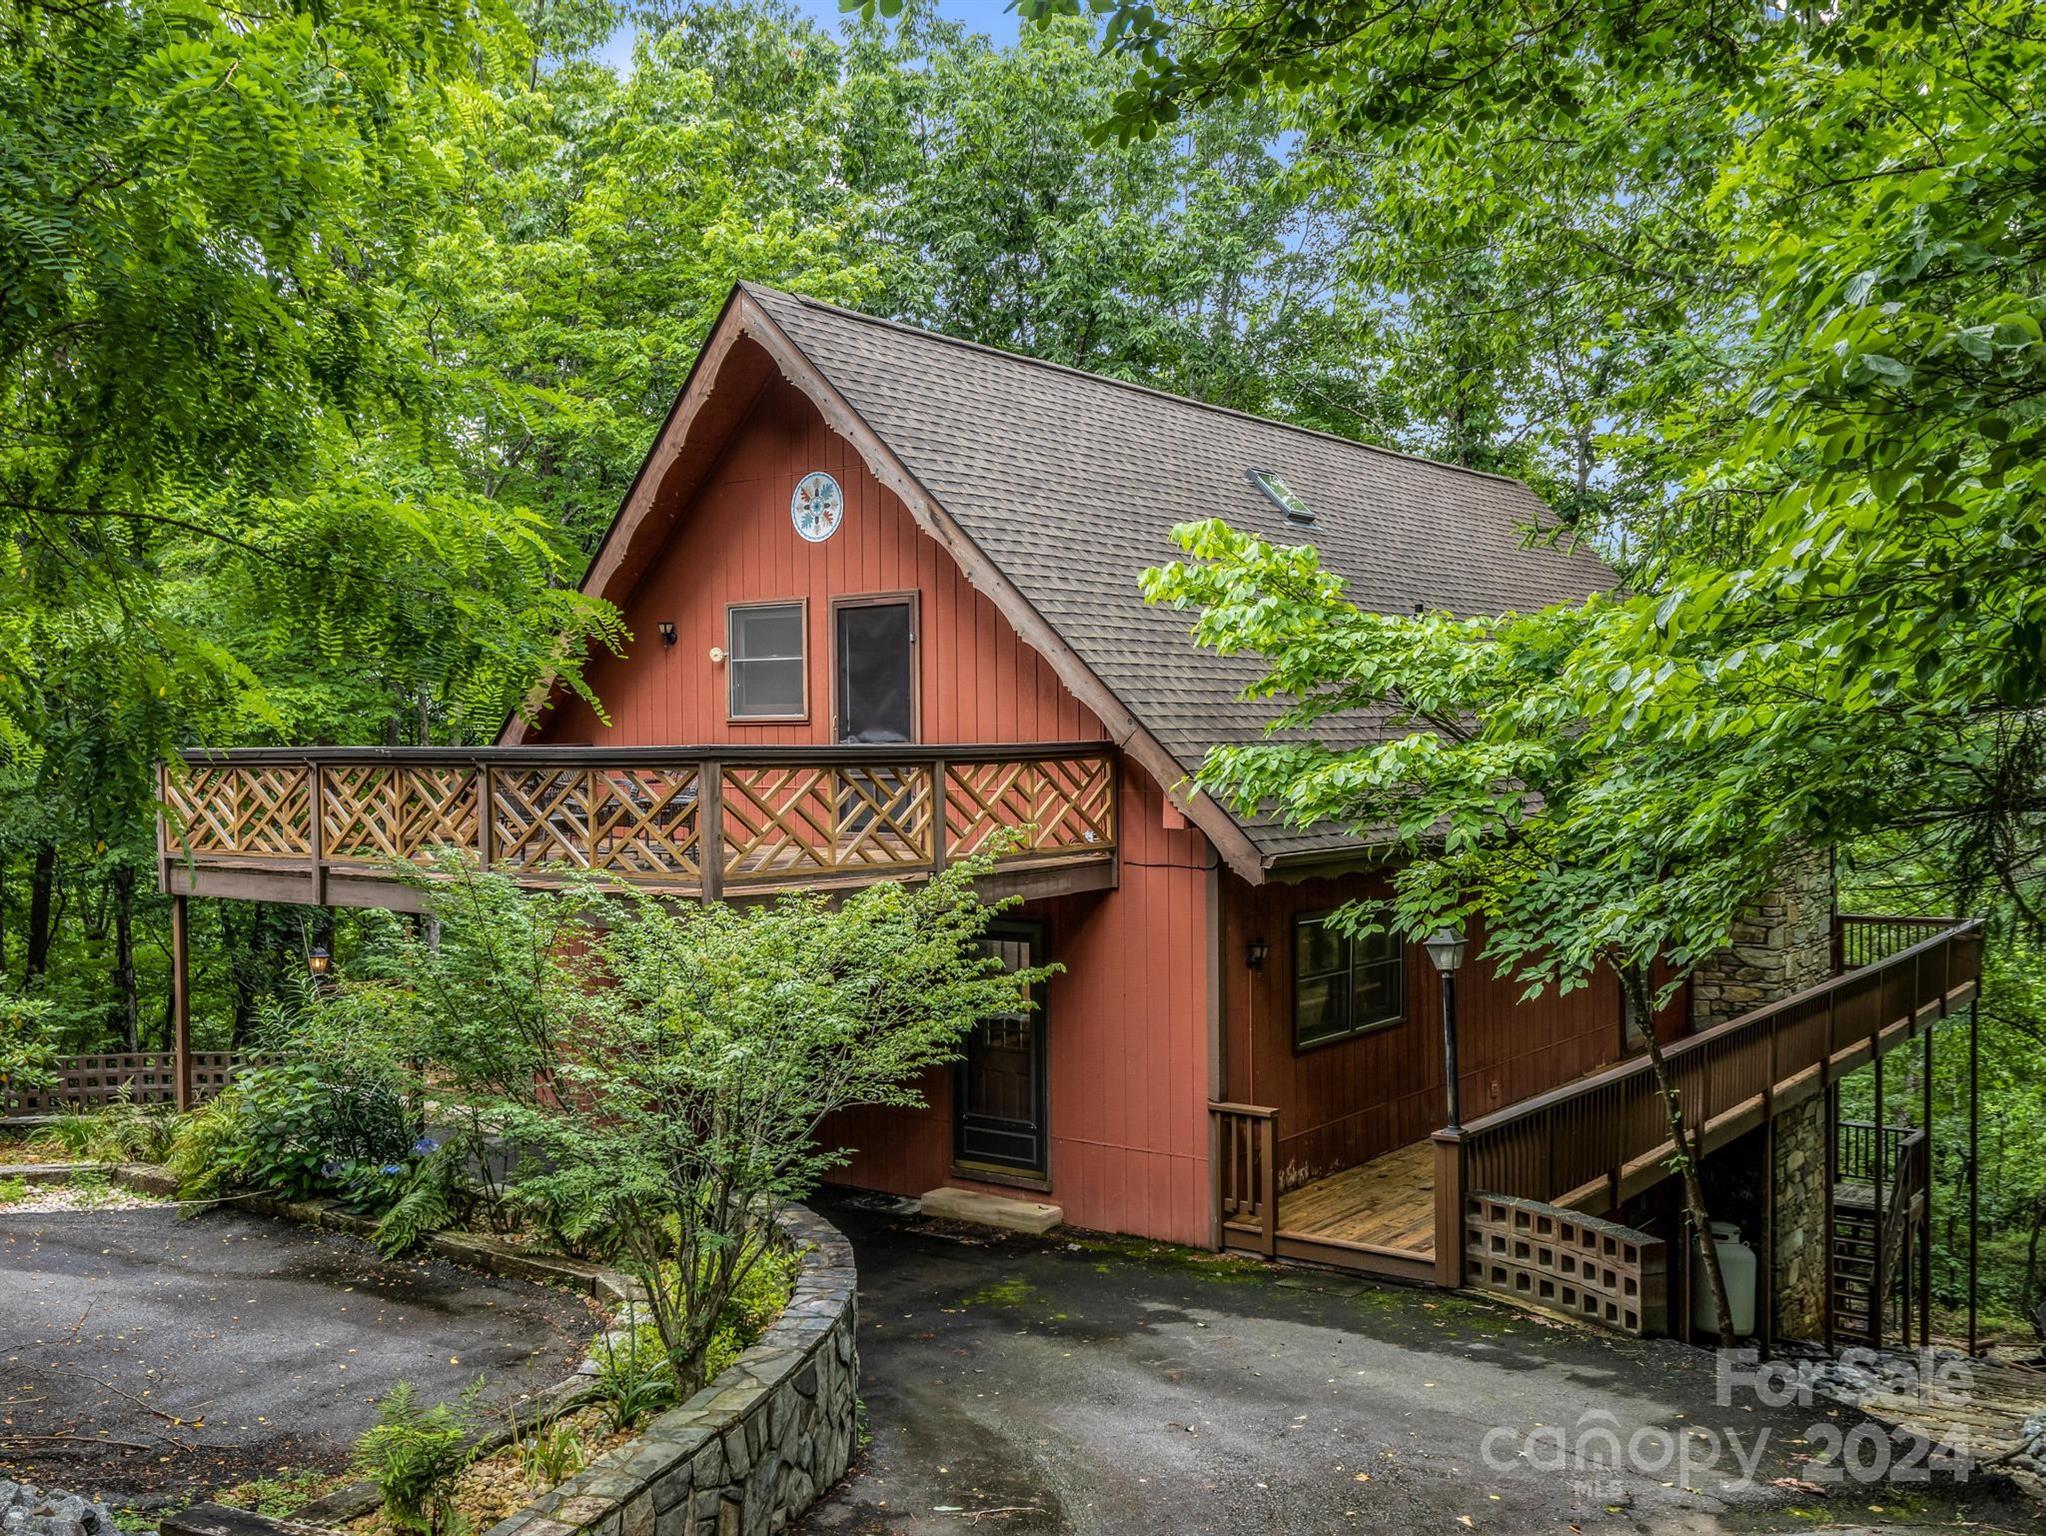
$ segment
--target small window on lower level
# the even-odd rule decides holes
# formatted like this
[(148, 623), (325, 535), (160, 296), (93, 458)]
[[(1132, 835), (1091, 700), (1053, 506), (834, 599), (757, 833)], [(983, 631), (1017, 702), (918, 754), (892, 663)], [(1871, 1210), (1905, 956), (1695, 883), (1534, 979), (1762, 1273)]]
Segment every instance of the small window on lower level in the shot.
[(728, 610), (729, 654), (728, 664), (729, 714), (732, 719), (800, 719), (808, 715), (804, 646), (806, 623), (804, 602), (793, 602), (735, 605)]
[(1356, 938), (1329, 925), (1330, 912), (1297, 917), (1294, 932), (1294, 1035), (1296, 1049), (1320, 1045), (1395, 1024), (1404, 1018), (1404, 946), (1396, 936), (1384, 932)]

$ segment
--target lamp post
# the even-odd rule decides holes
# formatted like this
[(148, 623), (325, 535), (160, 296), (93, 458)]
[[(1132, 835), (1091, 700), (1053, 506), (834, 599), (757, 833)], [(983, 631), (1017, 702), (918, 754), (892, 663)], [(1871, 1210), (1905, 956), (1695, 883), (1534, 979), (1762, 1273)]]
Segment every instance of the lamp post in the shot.
[(314, 946), (307, 953), (307, 967), (315, 988), (323, 997), (332, 985), (331, 971), (332, 963), (329, 951), (323, 946)]
[(1454, 975), (1463, 962), (1468, 942), (1460, 931), (1444, 928), (1425, 941), (1425, 947), (1439, 975), (1441, 986), (1447, 1129), (1460, 1132), (1459, 1079), (1454, 984)]

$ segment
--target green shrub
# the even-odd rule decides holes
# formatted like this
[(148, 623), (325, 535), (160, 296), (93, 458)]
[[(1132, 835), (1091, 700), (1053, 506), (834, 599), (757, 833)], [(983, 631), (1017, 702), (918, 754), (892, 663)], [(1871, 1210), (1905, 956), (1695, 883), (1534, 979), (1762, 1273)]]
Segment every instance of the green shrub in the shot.
[(57, 1057), (51, 1021), (52, 1006), (44, 1000), (9, 995), (0, 997), (0, 1110), (16, 1095), (39, 1091), (50, 1086)]
[[(760, 1338), (787, 1305), (802, 1257), (774, 1240), (764, 1245), (751, 1242), (745, 1270), (718, 1321), (703, 1357), (702, 1380), (710, 1381)], [(648, 1415), (674, 1405), (681, 1397), (676, 1373), (657, 1328), (643, 1324), (632, 1331), (626, 1344), (615, 1344), (608, 1336), (598, 1349), (598, 1385), (608, 1423), (614, 1431), (628, 1429)]]
[(455, 1479), (471, 1459), (470, 1434), (476, 1423), (476, 1403), (482, 1384), (479, 1379), (454, 1406), (442, 1402), (422, 1410), (409, 1383), (401, 1380), (377, 1405), (377, 1423), (356, 1442), (352, 1467), (379, 1490), (384, 1514), (393, 1526), (425, 1536), (446, 1536), (453, 1524), (452, 1492)]
[(745, 1349), (757, 1342), (786, 1306), (802, 1262), (800, 1254), (774, 1243), (756, 1257), (731, 1296), (705, 1354), (705, 1380), (713, 1379)]
[(292, 1062), (246, 1070), (226, 1091), (178, 1124), (167, 1161), (185, 1199), (202, 1199), (246, 1191), (295, 1200), (336, 1194), (366, 1213), (382, 1209), (398, 1198), (415, 1155), (415, 1133), (402, 1096), (378, 1075)]
[(0, 1206), (17, 1204), (27, 1199), (30, 1191), (30, 1186), (25, 1178), (17, 1176), (0, 1179)]

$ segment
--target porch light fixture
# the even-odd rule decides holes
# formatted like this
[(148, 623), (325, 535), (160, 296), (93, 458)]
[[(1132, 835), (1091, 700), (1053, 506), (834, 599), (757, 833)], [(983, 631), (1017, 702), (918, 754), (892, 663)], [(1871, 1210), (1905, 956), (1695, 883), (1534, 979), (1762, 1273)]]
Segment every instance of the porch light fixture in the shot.
[(1261, 937), (1251, 939), (1248, 943), (1246, 953), (1246, 964), (1248, 969), (1255, 972), (1262, 970), (1269, 953), (1269, 945), (1266, 939)]
[(1467, 940), (1462, 931), (1444, 928), (1423, 943), (1440, 977), (1441, 985), (1445, 1103), (1448, 1131), (1460, 1131), (1460, 1096), (1454, 978), (1465, 957)]
[(677, 631), (675, 623), (671, 621), (660, 621), (657, 626), (663, 647), (673, 647), (677, 642)]
[(323, 980), (329, 975), (331, 968), (331, 957), (328, 950), (322, 946), (315, 946), (309, 952), (307, 958), (308, 971), (315, 980)]

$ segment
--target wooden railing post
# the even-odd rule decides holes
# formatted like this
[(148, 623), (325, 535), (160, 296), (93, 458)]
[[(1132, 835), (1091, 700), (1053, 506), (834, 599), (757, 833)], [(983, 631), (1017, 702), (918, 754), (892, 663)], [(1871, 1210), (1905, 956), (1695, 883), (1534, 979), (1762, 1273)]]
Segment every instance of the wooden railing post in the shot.
[(311, 866), (312, 899), (315, 906), (326, 907), (328, 892), (327, 865), (325, 853), (324, 770), (318, 761), (308, 762), (308, 804), (310, 819), (309, 843)]
[(942, 873), (948, 861), (947, 804), (946, 784), (948, 772), (946, 761), (941, 756), (931, 764), (929, 770), (931, 776), (929, 801), (931, 822), (932, 868), (934, 874)]
[(171, 914), (172, 956), (174, 1104), (180, 1113), (192, 1105), (192, 1067), (190, 1033), (188, 897), (176, 894), (172, 899)]
[(496, 786), (494, 768), (487, 760), (481, 766), (478, 779), (478, 826), (477, 835), (479, 859), (483, 870), (488, 871), (496, 861)]
[(713, 759), (703, 761), (699, 768), (698, 844), (700, 859), (700, 883), (703, 900), (721, 899), (725, 864), (723, 824), (723, 783), (721, 762)]
[(1259, 1123), (1258, 1138), (1260, 1169), (1259, 1197), (1263, 1251), (1267, 1257), (1275, 1257), (1279, 1210), (1278, 1171), (1276, 1157), (1276, 1131), (1277, 1115), (1265, 1116)]
[(1465, 1182), (1467, 1167), (1463, 1132), (1459, 1129), (1442, 1129), (1434, 1133), (1435, 1161), (1435, 1209), (1436, 1283), (1448, 1288), (1460, 1288), (1464, 1282), (1464, 1224), (1466, 1197)]

